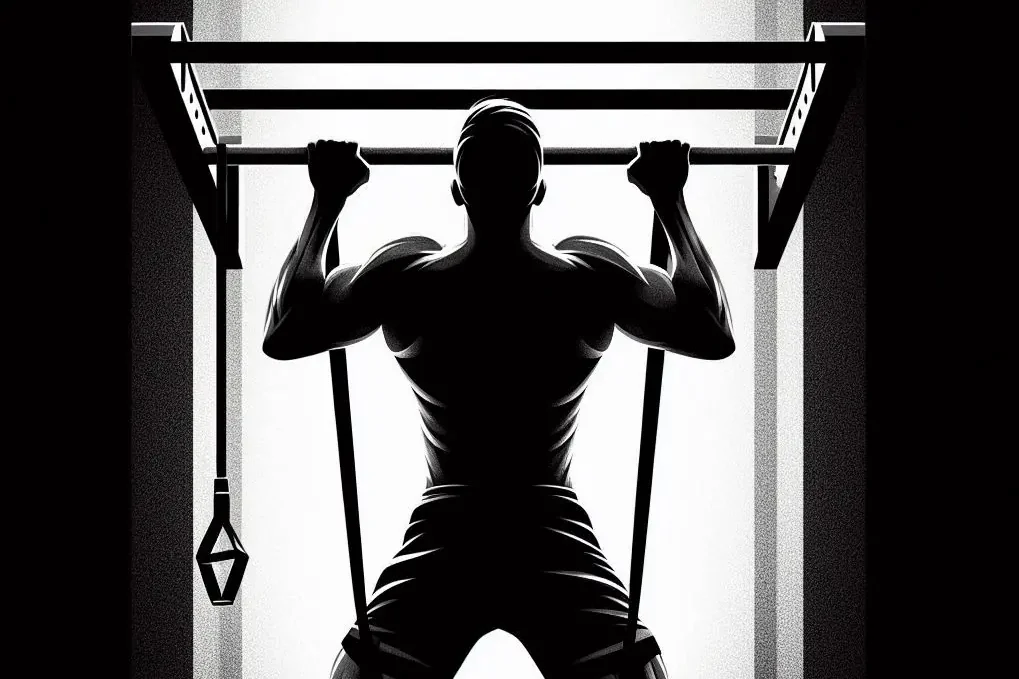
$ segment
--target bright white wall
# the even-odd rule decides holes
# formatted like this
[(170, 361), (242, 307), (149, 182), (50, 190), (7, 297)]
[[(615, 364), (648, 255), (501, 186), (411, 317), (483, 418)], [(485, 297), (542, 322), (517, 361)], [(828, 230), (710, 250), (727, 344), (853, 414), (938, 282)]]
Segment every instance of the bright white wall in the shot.
[[(776, 596), (777, 634), (777, 676), (781, 679), (803, 679), (803, 437), (804, 415), (803, 392), (803, 236), (805, 227), (801, 213), (788, 242), (776, 274), (777, 300), (777, 455), (777, 569)], [(775, 0), (776, 40), (802, 40), (804, 36), (803, 23), (803, 0)], [(800, 65), (775, 65), (775, 86), (795, 88), (800, 71)]]
[[(656, 633), (672, 677), (748, 677), (753, 669), (753, 290), (754, 173), (752, 169), (695, 167), (686, 190), (692, 216), (726, 284), (738, 351), (723, 363), (699, 362), (670, 355), (667, 361), (641, 617)], [(262, 325), (269, 292), (283, 258), (301, 229), (312, 194), (305, 167), (244, 168), (246, 246), (243, 294), (243, 541), (252, 558), (242, 585), (244, 677), (324, 677), (353, 618), (327, 356), (281, 364), (261, 354)], [(242, 6), (244, 40), (753, 40), (753, 7), (749, 0), (686, 3), (658, 2), (518, 2), (514, 11), (487, 15), (470, 2), (377, 2), (348, 6), (326, 1), (247, 0)], [(380, 334), (348, 351), (368, 589), (399, 545), (406, 522), (424, 484), (421, 442), (414, 400)], [(609, 558), (625, 582), (628, 578), (645, 350), (619, 334), (590, 385), (575, 444), (574, 481)], [(246, 66), (242, 83), (248, 87), (752, 87), (754, 70), (747, 66), (297, 66)], [(448, 197), (449, 169), (378, 167), (339, 218), (343, 261), (358, 261), (391, 238), (419, 232), (449, 243), (463, 237), (463, 217)], [(607, 238), (644, 260), (650, 245), (651, 210), (645, 198), (626, 181), (624, 168), (548, 168), (549, 196), (535, 214), (535, 237), (548, 243), (578, 232)], [(366, 145), (452, 145), (463, 115), (456, 112), (246, 112), (242, 118), (245, 145), (301, 145), (318, 138), (354, 139)], [(752, 112), (539, 112), (535, 114), (547, 145), (633, 145), (644, 139), (680, 137), (696, 145), (753, 144)], [(462, 668), (459, 677), (537, 677), (537, 670), (511, 636), (496, 632), (480, 642)]]
[[(194, 393), (193, 538), (195, 552), (211, 520), (215, 461), (216, 408), (215, 403), (216, 366), (215, 257), (207, 234), (196, 213), (193, 222), (193, 363)], [(242, 676), (241, 649), (243, 594), (230, 606), (212, 607), (196, 564), (193, 560), (193, 679), (238, 679)], [(243, 271), (229, 271), (227, 275), (227, 474), (230, 484), (232, 524), (244, 543), (242, 465), (242, 338), (243, 328), (241, 323)], [(209, 0), (195, 3), (192, 24), (194, 40), (237, 40), (241, 39), (240, 0)], [(197, 75), (204, 88), (240, 86), (242, 66), (229, 64), (196, 64)], [(215, 111), (214, 121), (218, 135), (241, 135), (241, 111)]]

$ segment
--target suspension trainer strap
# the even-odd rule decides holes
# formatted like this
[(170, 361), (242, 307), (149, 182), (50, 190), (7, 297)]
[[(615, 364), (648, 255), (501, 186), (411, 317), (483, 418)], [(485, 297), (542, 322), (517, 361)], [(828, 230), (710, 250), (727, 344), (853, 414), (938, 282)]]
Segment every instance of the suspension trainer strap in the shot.
[(229, 245), (229, 193), (232, 187), (229, 186), (230, 173), (227, 163), (227, 146), (223, 142), (216, 146), (217, 152), (217, 219), (216, 226), (218, 241), (215, 249), (216, 259), (216, 286), (215, 290), (216, 308), (216, 477), (227, 478), (227, 378), (226, 374), (227, 362), (227, 314), (226, 310), (227, 266), (226, 249)]
[[(644, 564), (658, 423), (664, 360), (664, 350), (649, 348), (647, 359), (635, 503), (631, 559), (629, 613), (624, 645), (629, 651), (635, 643)], [(651, 264), (666, 268), (669, 247), (664, 229), (656, 213), (654, 218), (651, 253)]]
[[(329, 351), (340, 467), (342, 493), (353, 593), (357, 624), (364, 658), (358, 664), (376, 666), (373, 662), (366, 662), (366, 658), (372, 658), (373, 643), (368, 621), (356, 476), (350, 408), (348, 376), (345, 349)], [(362, 666), (361, 670), (366, 677), (381, 675)]]

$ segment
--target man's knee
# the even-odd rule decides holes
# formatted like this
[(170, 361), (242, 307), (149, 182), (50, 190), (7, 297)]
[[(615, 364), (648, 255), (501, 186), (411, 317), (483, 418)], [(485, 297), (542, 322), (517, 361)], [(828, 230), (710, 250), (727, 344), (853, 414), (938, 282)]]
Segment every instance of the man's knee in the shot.
[[(347, 654), (345, 650), (341, 650), (333, 664), (329, 679), (378, 679), (378, 675), (373, 675), (370, 673), (366, 673), (362, 676), (361, 670), (351, 657)], [(381, 679), (394, 679), (388, 675), (383, 675)]]
[(602, 679), (668, 679), (664, 664), (661, 655), (655, 657), (644, 666), (643, 671), (635, 674), (628, 674), (624, 672), (615, 673), (601, 678)]
[(354, 661), (350, 658), (344, 650), (341, 650), (334, 662), (328, 679), (360, 679), (360, 672), (358, 667)]

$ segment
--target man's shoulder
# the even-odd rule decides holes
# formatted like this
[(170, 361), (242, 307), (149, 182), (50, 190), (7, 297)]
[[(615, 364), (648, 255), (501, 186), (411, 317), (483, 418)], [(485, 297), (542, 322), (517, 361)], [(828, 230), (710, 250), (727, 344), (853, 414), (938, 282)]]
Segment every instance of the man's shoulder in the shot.
[(361, 269), (364, 273), (389, 269), (396, 269), (417, 268), (425, 261), (442, 256), (442, 246), (432, 238), (425, 236), (406, 236), (390, 242), (376, 250), (368, 260), (363, 263)]
[(578, 267), (598, 273), (622, 273), (641, 281), (646, 282), (644, 275), (637, 263), (618, 247), (607, 241), (595, 237), (585, 236), (572, 236), (557, 243), (556, 248), (557, 252), (563, 255)]

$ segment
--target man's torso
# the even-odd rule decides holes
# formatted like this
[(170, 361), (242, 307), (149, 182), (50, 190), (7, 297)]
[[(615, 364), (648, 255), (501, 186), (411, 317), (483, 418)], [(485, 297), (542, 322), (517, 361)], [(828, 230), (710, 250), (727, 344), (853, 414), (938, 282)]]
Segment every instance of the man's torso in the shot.
[(429, 468), (429, 484), (460, 483), (507, 485), (526, 483), (568, 484), (569, 452), (581, 399), (588, 380), (612, 338), (613, 325), (588, 278), (567, 258), (534, 247), (530, 256), (497, 266), (472, 258), (463, 248), (419, 259), (408, 270), (407, 284), (401, 289), (397, 306), (382, 325), (386, 340), (415, 391), (422, 416)]

